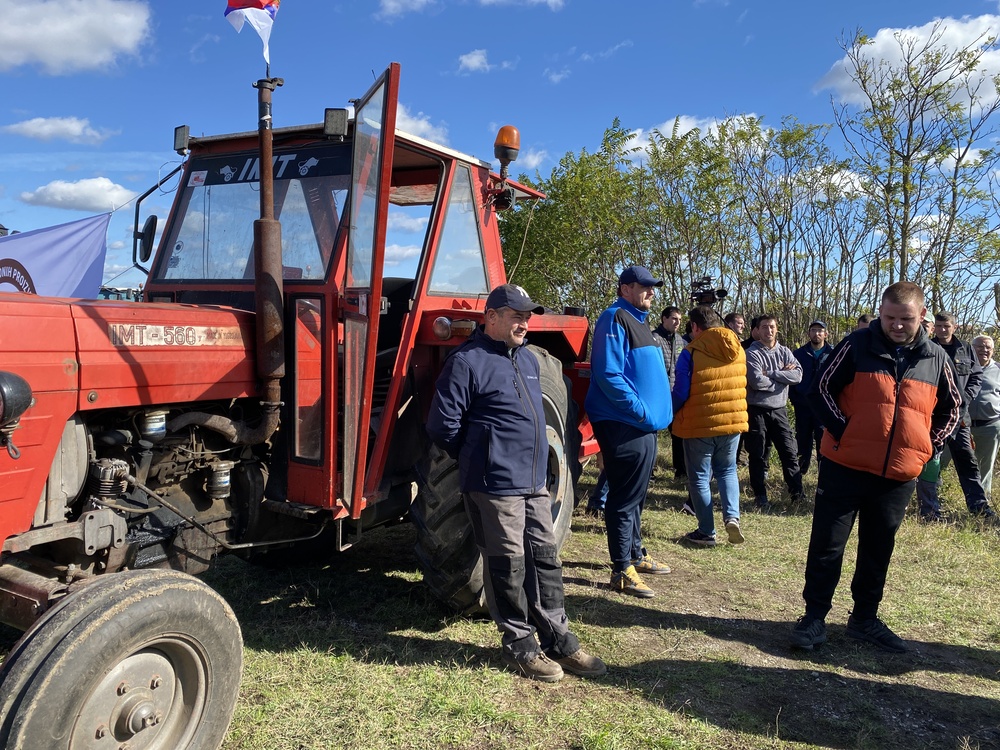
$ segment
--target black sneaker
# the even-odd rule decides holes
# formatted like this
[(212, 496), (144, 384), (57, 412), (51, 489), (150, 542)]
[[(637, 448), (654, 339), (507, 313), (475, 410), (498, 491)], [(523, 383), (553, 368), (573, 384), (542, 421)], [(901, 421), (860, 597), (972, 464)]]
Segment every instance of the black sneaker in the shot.
[(811, 650), (827, 641), (826, 628), (824, 620), (808, 615), (804, 615), (798, 619), (792, 631), (790, 642), (792, 647), (807, 650)]
[(850, 637), (869, 642), (886, 651), (897, 653), (906, 653), (909, 649), (905, 641), (895, 634), (892, 630), (876, 617), (871, 619), (865, 620), (858, 619), (850, 615), (845, 632)]
[(987, 504), (985, 504), (976, 508), (971, 511), (972, 515), (978, 518), (988, 520), (996, 520), (997, 516), (996, 512)]
[(754, 507), (756, 511), (763, 513), (770, 513), (773, 509), (772, 504), (765, 498), (756, 498), (754, 501)]
[(687, 542), (698, 546), (709, 547), (714, 547), (717, 543), (716, 534), (706, 534), (697, 529), (683, 536), (683, 539)]

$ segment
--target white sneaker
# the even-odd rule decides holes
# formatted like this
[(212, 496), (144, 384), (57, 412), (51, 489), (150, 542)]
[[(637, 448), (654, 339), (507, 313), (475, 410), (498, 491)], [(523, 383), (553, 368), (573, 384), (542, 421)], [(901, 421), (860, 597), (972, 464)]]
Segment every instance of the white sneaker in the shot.
[(728, 536), (728, 541), (732, 544), (740, 544), (745, 542), (745, 538), (742, 533), (739, 521), (738, 519), (731, 519), (725, 522), (725, 526)]

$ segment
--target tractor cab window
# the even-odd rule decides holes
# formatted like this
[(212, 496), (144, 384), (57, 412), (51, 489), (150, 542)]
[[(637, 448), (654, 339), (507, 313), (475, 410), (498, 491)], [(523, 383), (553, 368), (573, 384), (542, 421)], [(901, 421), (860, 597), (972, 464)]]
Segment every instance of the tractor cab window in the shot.
[[(168, 244), (170, 255), (156, 270), (156, 278), (172, 280), (248, 280), (253, 278), (253, 221), (260, 217), (259, 159), (253, 152), (233, 155), (205, 157), (192, 162), (179, 206), (182, 219), (176, 223)], [(274, 165), (275, 218), (281, 222), (284, 275), (285, 279), (324, 279), (350, 183), (351, 154), (349, 144), (321, 144), (298, 149), (275, 150)]]
[(478, 296), (489, 292), (482, 242), (477, 219), (477, 201), (472, 186), (471, 174), (468, 167), (461, 166), (456, 171), (452, 188), (448, 201), (438, 251), (431, 275), (429, 289), (430, 293), (469, 296)]

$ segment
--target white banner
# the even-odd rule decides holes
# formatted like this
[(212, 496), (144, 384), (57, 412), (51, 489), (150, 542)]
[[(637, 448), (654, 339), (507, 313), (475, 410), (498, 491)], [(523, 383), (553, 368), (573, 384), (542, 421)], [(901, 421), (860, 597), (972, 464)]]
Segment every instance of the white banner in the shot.
[(32, 230), (0, 238), (0, 292), (13, 290), (45, 296), (64, 297), (97, 298), (102, 283), (107, 244), (107, 231), (111, 215), (108, 213), (47, 228)]

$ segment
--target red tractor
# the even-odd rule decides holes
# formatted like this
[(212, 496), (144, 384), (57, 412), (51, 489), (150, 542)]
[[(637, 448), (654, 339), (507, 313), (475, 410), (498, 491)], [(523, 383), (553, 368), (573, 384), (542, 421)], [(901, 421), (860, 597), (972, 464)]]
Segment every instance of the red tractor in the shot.
[[(393, 63), (355, 107), (353, 121), (346, 110), (327, 110), (323, 124), (271, 129), (271, 96), (281, 79), (258, 81), (259, 131), (195, 139), (179, 127), (174, 146), (186, 156), (156, 256), (151, 259), (156, 217), (136, 233), (135, 261), (149, 264), (144, 301), (74, 300), (0, 294), (0, 445), (0, 621), (27, 631), (4, 662), (0, 692), (0, 746), (14, 748), (213, 748), (223, 741), (238, 693), (242, 658), (240, 627), (226, 602), (195, 576), (223, 552), (278, 564), (290, 557), (329, 555), (347, 549), (365, 530), (406, 518), (415, 523), (417, 556), (432, 590), (459, 612), (482, 604), (481, 564), (461, 505), (455, 463), (431, 446), (422, 428), (443, 358), (480, 322), (487, 293), (506, 280), (496, 212), (539, 194), (506, 178), (518, 146), (516, 130), (503, 128), (495, 146), (502, 173), (493, 175), (487, 163), (395, 130), (399, 66)], [(581, 452), (581, 400), (586, 387), (587, 319), (571, 310), (532, 319), (531, 339), (540, 360), (549, 440), (549, 486), (559, 539), (568, 534)]]

